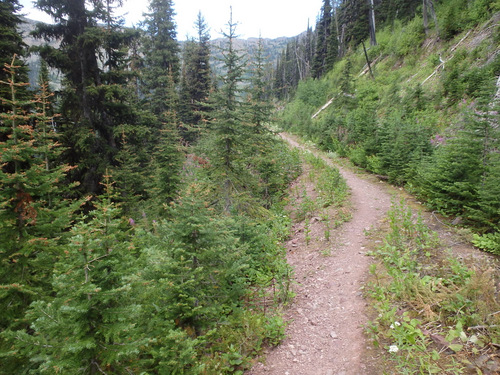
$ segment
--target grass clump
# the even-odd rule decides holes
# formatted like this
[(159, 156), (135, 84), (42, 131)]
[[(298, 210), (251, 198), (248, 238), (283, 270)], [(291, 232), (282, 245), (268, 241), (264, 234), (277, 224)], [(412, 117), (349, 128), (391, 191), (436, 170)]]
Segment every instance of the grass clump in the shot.
[(367, 331), (376, 347), (384, 349), (390, 370), (402, 374), (458, 374), (474, 372), (480, 374), (498, 370), (500, 365), (496, 358), (500, 342), (500, 302), (497, 295), (497, 283), (494, 266), (488, 259), (467, 264), (442, 250), (436, 233), (429, 230), (420, 216), (416, 214), (402, 201), (393, 205), (388, 215), (389, 230), (382, 244), (373, 254), (378, 261), (370, 266), (371, 280), (367, 287), (367, 295), (373, 301), (374, 317), (367, 326)]

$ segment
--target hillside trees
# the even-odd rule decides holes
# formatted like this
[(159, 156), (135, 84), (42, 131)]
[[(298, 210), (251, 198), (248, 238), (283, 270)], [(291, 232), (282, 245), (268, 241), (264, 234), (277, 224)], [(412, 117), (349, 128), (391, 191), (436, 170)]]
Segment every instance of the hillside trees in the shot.
[[(460, 217), (460, 221), (472, 226), (478, 232), (477, 245), (498, 253), (498, 192), (494, 180), (498, 185), (498, 103), (495, 84), (498, 74), (497, 40), (493, 36), (484, 38), (480, 46), (467, 44), (467, 37), (459, 36), (456, 41), (467, 45), (456, 50), (443, 70), (433, 72), (431, 86), (428, 79), (416, 78), (421, 71), (414, 71), (416, 61), (423, 61), (424, 51), (420, 45), (425, 35), (419, 8), (413, 3), (392, 2), (392, 6), (401, 11), (403, 20), (413, 13), (414, 18), (405, 24), (401, 21), (387, 27), (380, 34), (386, 46), (380, 45), (375, 48), (385, 63), (378, 63), (375, 69), (380, 74), (370, 83), (361, 49), (351, 51), (347, 57), (335, 64), (327, 79), (300, 81), (293, 102), (282, 112), (282, 126), (314, 140), (322, 147), (348, 157), (356, 164), (398, 185), (406, 185), (430, 206), (444, 214)], [(437, 4), (436, 14), (440, 25), (445, 25), (442, 20), (447, 17), (453, 2)], [(311, 117), (330, 97), (333, 103), (312, 120)], [(466, 3), (468, 9), (484, 9), (482, 1)], [(467, 15), (471, 26), (484, 21), (487, 16), (481, 11), (482, 16), (474, 21)], [(395, 32), (396, 28), (406, 30), (402, 37)], [(443, 31), (441, 27), (434, 35), (442, 38)], [(390, 4), (375, 2), (374, 6), (386, 7)], [(400, 61), (400, 66), (394, 67), (394, 61)], [(455, 37), (455, 31), (448, 37)]]
[(313, 78), (320, 78), (324, 73), (327, 68), (326, 64), (326, 60), (328, 53), (330, 37), (332, 29), (332, 23), (333, 19), (332, 14), (331, 0), (324, 0), (321, 11), (321, 15), (316, 26), (316, 47), (312, 69), (312, 74)]
[(144, 35), (142, 49), (144, 56), (144, 66), (142, 75), (143, 83), (143, 93), (152, 112), (162, 120), (162, 116), (168, 111), (174, 109), (168, 107), (167, 103), (164, 99), (168, 97), (171, 80), (176, 86), (179, 81), (179, 73), (180, 63), (178, 54), (179, 48), (176, 38), (177, 34), (174, 19), (174, 12), (172, 0), (151, 0), (149, 4), (149, 13), (145, 13), (145, 19), (143, 23)]
[(195, 25), (198, 36), (198, 40), (191, 40), (186, 42), (184, 46), (182, 71), (180, 93), (179, 114), (179, 118), (182, 124), (181, 132), (184, 139), (191, 142), (198, 138), (196, 134), (206, 119), (207, 113), (211, 110), (208, 103), (209, 95), (212, 90), (212, 81), (210, 65), (210, 36), (209, 31), (203, 16), (199, 12)]
[[(18, 68), (15, 57), (10, 64), (6, 64), (5, 71), (10, 75), (7, 81), (1, 83), (10, 89), (10, 98), (2, 97), (3, 106), (11, 108), (0, 114), (0, 189), (1, 193), (0, 214), (0, 307), (3, 313), (0, 322), (1, 331), (18, 330), (25, 330), (29, 328), (29, 321), (24, 314), (31, 302), (47, 297), (51, 293), (50, 280), (54, 263), (61, 254), (66, 232), (72, 221), (78, 202), (69, 202), (67, 197), (73, 185), (64, 184), (65, 175), (73, 168), (58, 161), (62, 150), (52, 126), (53, 117), (48, 114), (50, 95), (43, 88), (47, 86), (47, 82), (42, 83), (42, 90), (37, 100), (20, 100), (17, 96), (18, 88), (28, 85), (23, 82), (16, 82)], [(0, 339), (0, 350), (2, 357), (2, 370), (12, 373), (30, 367), (28, 358), (14, 352), (9, 354), (12, 343), (7, 341), (3, 335)], [(39, 107), (31, 114), (27, 109), (35, 107)]]
[(130, 32), (120, 30), (112, 14), (111, 2), (96, 2), (91, 10), (86, 8), (84, 0), (70, 2), (55, 0), (41, 0), (35, 5), (53, 18), (56, 24), (38, 24), (35, 36), (46, 39), (57, 38), (61, 40), (59, 47), (44, 45), (37, 49), (49, 65), (60, 70), (66, 77), (66, 84), (62, 95), (59, 125), (67, 151), (64, 155), (67, 161), (79, 167), (72, 172), (71, 179), (81, 182), (81, 190), (85, 192), (100, 192), (99, 182), (106, 168), (114, 164), (116, 154), (120, 146), (115, 134), (117, 127), (125, 122), (132, 122), (131, 106), (129, 93), (123, 87), (124, 76), (120, 70), (124, 67), (126, 57), (122, 50), (127, 47), (133, 37)]
[[(17, 26), (22, 22), (20, 16), (16, 14), (20, 7), (18, 0), (9, 0), (0, 2), (0, 34), (2, 37), (0, 40), (0, 81), (7, 82), (10, 78), (10, 71), (4, 69), (6, 64), (11, 64), (13, 55), (17, 56), (13, 64), (18, 67), (15, 72), (17, 82), (27, 82), (27, 68), (24, 64), (21, 58), (26, 52), (26, 47), (22, 37), (17, 30)], [(9, 85), (4, 84), (0, 86), (0, 98), (9, 98), (11, 94)], [(26, 90), (25, 86), (20, 86), (16, 92), (19, 99), (24, 95)], [(10, 111), (10, 106), (0, 102), (0, 112)]]

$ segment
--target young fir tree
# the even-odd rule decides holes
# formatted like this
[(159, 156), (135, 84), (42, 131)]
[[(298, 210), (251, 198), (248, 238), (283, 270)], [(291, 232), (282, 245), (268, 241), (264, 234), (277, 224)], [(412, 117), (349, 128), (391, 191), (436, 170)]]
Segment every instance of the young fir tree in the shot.
[[(6, 82), (10, 79), (10, 73), (4, 69), (6, 64), (11, 64), (12, 57), (16, 54), (15, 66), (20, 66), (15, 70), (16, 78), (16, 82), (27, 82), (27, 68), (24, 64), (21, 59), (25, 52), (27, 45), (24, 43), (22, 35), (18, 32), (18, 26), (23, 22), (17, 12), (21, 10), (18, 0), (5, 0), (0, 3), (0, 80)], [(0, 85), (0, 98), (9, 98), (11, 94), (8, 85)], [(27, 99), (26, 87), (22, 86), (17, 88), (16, 94), (18, 98), (22, 98)], [(10, 105), (5, 105), (0, 102), (0, 112), (10, 111)]]
[[(62, 150), (51, 126), (53, 118), (48, 113), (50, 95), (46, 89), (47, 82), (42, 83), (42, 88), (37, 100), (22, 101), (17, 98), (17, 89), (28, 84), (17, 81), (15, 58), (6, 67), (6, 72), (10, 74), (9, 80), (0, 82), (10, 89), (10, 98), (1, 98), (5, 107), (10, 106), (10, 110), (0, 114), (0, 190), (2, 198), (0, 206), (0, 307), (2, 311), (0, 326), (2, 331), (21, 329), (28, 330), (29, 319), (25, 318), (25, 312), (31, 302), (47, 297), (51, 293), (50, 280), (54, 263), (62, 253), (62, 244), (73, 217), (76, 203), (70, 204), (65, 197), (72, 186), (64, 183), (65, 176), (71, 168), (59, 162), (59, 157)], [(30, 362), (17, 353), (6, 351), (11, 344), (4, 335), (0, 340), (0, 350), (2, 354), (2, 369), (7, 373), (15, 373), (21, 369), (29, 368)], [(27, 112), (24, 108), (39, 107), (35, 112)]]
[(212, 89), (212, 82), (210, 64), (210, 37), (208, 28), (202, 15), (199, 13), (195, 24), (198, 36), (196, 41), (187, 41), (184, 46), (183, 57), (183, 63), (180, 94), (179, 113), (179, 118), (182, 124), (181, 130), (182, 136), (186, 141), (190, 142), (194, 141), (198, 137), (199, 129), (203, 127), (203, 122), (207, 120), (208, 113), (210, 109), (208, 102), (209, 96)]
[(484, 137), (486, 128), (474, 122), (466, 122), (461, 130), (446, 139), (440, 136), (438, 140), (435, 140), (436, 149), (432, 158), (423, 164), (421, 171), (421, 192), (433, 207), (449, 214), (458, 215), (463, 215), (466, 206), (473, 206), (478, 198), (478, 187), (485, 169), (483, 163)]
[(158, 138), (153, 149), (151, 170), (152, 174), (149, 178), (148, 188), (153, 206), (152, 211), (157, 214), (163, 215), (165, 206), (176, 198), (179, 188), (181, 167), (184, 160), (184, 155), (181, 151), (181, 144), (178, 129), (178, 122), (175, 110), (177, 106), (174, 83), (172, 75), (168, 75), (168, 82), (166, 104), (168, 110), (164, 113), (161, 127), (158, 131)]
[(273, 133), (268, 127), (272, 117), (272, 107), (270, 96), (266, 81), (266, 72), (265, 59), (262, 39), (259, 39), (252, 66), (250, 84), (247, 90), (247, 98), (248, 104), (246, 109), (250, 128), (249, 141), (246, 147), (246, 167), (258, 181), (258, 183), (248, 184), (247, 189), (253, 188), (252, 196), (263, 200), (263, 205), (268, 209), (272, 203), (273, 197), (281, 188), (287, 179), (286, 162), (283, 156), (283, 146), (276, 139)]
[(248, 90), (248, 94), (250, 121), (254, 129), (253, 130), (255, 134), (261, 134), (269, 132), (265, 125), (270, 121), (271, 115), (272, 107), (267, 89), (265, 60), (263, 44), (263, 39), (259, 38), (251, 72), (251, 76), (250, 89)]
[(496, 233), (496, 238), (497, 246), (500, 250), (500, 140), (500, 131), (497, 120), (499, 107), (498, 98), (495, 106), (495, 100), (489, 106), (481, 106), (471, 117), (470, 121), (474, 124), (474, 136), (481, 135), (481, 162), (483, 169), (481, 179), (477, 187), (477, 201), (469, 203), (465, 209), (474, 221), (476, 226), (483, 232)]
[(247, 122), (243, 103), (241, 99), (243, 75), (245, 63), (243, 56), (239, 54), (235, 47), (236, 31), (236, 25), (232, 20), (232, 9), (228, 26), (228, 30), (224, 35), (227, 41), (223, 51), (224, 76), (219, 77), (223, 84), (215, 94), (215, 104), (214, 117), (209, 126), (209, 151), (211, 180), (217, 185), (215, 191), (223, 211), (230, 212), (234, 207), (236, 196), (243, 192), (243, 187), (251, 181), (244, 178), (248, 172), (243, 163), (246, 147), (252, 141), (250, 128)]
[(167, 107), (168, 95), (173, 94), (169, 91), (171, 79), (177, 85), (179, 78), (179, 47), (176, 38), (177, 34), (174, 19), (175, 14), (172, 0), (151, 0), (149, 4), (149, 13), (145, 13), (145, 19), (143, 23), (144, 35), (142, 52), (144, 56), (144, 66), (142, 72), (143, 86), (143, 92), (148, 105), (156, 116), (162, 121), (162, 116), (171, 109)]
[(15, 345), (17, 351), (30, 356), (32, 362), (38, 365), (38, 372), (51, 374), (55, 372), (88, 374), (107, 373), (119, 374), (132, 373), (138, 370), (136, 360), (140, 346), (145, 344), (146, 340), (134, 334), (134, 328), (140, 307), (133, 300), (128, 279), (135, 271), (134, 265), (136, 260), (130, 240), (130, 228), (134, 223), (128, 223), (120, 218), (120, 209), (113, 201), (115, 197), (111, 183), (107, 179), (105, 183), (105, 194), (93, 202), (95, 209), (72, 228), (70, 241), (54, 266), (51, 295), (32, 304), (28, 316), (32, 322), (30, 332), (23, 331), (13, 332), (8, 336), (17, 338)]
[(245, 267), (246, 261), (245, 248), (229, 229), (231, 220), (217, 217), (215, 212), (204, 199), (205, 193), (194, 184), (184, 196), (169, 207), (171, 220), (156, 225), (156, 235), (144, 251), (139, 263), (142, 270), (137, 284), (146, 286), (141, 293), (144, 306), (143, 315), (140, 321), (140, 329), (144, 331), (143, 335), (150, 338), (150, 343), (143, 358), (145, 363), (149, 363), (147, 369), (153, 372), (168, 374), (196, 374), (200, 372), (200, 361), (204, 351), (198, 348), (204, 344), (203, 335), (227, 323), (228, 316), (240, 307), (241, 299), (245, 292)]

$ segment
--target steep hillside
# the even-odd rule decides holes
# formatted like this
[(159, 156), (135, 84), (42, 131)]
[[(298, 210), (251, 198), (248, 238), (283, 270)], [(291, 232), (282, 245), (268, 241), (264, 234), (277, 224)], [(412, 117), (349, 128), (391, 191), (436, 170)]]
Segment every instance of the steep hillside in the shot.
[(499, 23), (500, 16), (498, 12), (452, 34), (443, 34), (449, 3), (445, 2), (437, 11), (442, 30), (426, 35), (421, 17), (417, 15), (414, 19), (404, 23), (398, 21), (377, 33), (377, 45), (370, 47), (365, 54), (361, 45), (337, 63), (323, 79), (302, 81), (297, 89), (294, 100), (282, 112), (282, 127), (315, 140), (322, 148), (350, 158), (354, 163), (398, 185), (404, 185), (434, 209), (448, 215), (457, 222), (472, 225), (481, 236), (476, 236), (476, 243), (483, 248), (500, 254), (500, 209), (500, 168), (498, 114), (498, 85), (500, 72)]

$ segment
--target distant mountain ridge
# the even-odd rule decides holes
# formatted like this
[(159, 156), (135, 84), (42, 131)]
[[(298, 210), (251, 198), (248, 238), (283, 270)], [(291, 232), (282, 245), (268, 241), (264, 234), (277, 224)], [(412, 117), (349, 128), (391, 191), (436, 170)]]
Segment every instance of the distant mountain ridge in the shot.
[[(293, 37), (281, 37), (276, 39), (262, 38), (263, 55), (265, 63), (274, 67), (281, 52)], [(30, 33), (35, 30), (36, 26), (39, 22), (28, 18), (22, 17), (23, 23), (19, 25), (19, 29), (23, 36), (24, 41), (29, 47), (45, 44), (46, 40), (35, 39)], [(259, 39), (254, 37), (246, 39), (236, 39), (234, 47), (248, 58), (248, 63), (252, 62), (258, 47)], [(211, 45), (211, 65), (215, 74), (220, 74), (222, 55), (222, 49), (226, 40), (225, 38), (217, 38), (210, 41)], [(32, 86), (35, 88), (40, 67), (39, 57), (35, 54), (32, 54), (26, 59), (30, 69), (29, 79)], [(57, 71), (52, 70), (50, 79), (54, 89), (60, 88), (60, 77)], [(49, 41), (49, 45), (56, 47), (58, 44), (57, 40)], [(178, 41), (181, 49), (185, 41)]]

